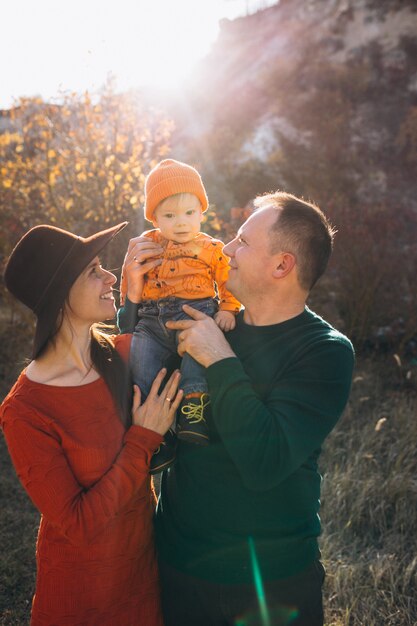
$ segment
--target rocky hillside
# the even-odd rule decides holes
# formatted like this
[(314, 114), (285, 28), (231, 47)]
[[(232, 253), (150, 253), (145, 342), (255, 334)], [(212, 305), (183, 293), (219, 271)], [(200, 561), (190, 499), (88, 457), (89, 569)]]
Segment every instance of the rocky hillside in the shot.
[(392, 202), (417, 209), (414, 178), (417, 159), (417, 3), (413, 0), (282, 0), (277, 4), (249, 16), (221, 23), (220, 35), (211, 52), (200, 65), (172, 110), (177, 127), (173, 142), (173, 153), (198, 163), (206, 176), (212, 200), (217, 204), (245, 204), (255, 193), (278, 186), (326, 202), (337, 197), (351, 205)]

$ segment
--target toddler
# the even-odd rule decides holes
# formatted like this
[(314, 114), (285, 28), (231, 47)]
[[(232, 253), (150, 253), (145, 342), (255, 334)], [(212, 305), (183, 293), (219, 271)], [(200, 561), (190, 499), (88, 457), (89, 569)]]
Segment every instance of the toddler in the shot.
[[(177, 331), (167, 329), (164, 322), (188, 318), (181, 306), (187, 304), (213, 317), (220, 328), (225, 331), (233, 329), (235, 325), (235, 314), (240, 310), (240, 304), (225, 287), (228, 273), (228, 260), (223, 253), (223, 242), (199, 231), (204, 212), (208, 209), (207, 195), (200, 176), (196, 169), (184, 163), (169, 158), (160, 162), (149, 174), (145, 183), (145, 216), (156, 228), (142, 234), (163, 247), (162, 263), (146, 274), (141, 300), (137, 306), (137, 319), (131, 346), (130, 364), (134, 383), (139, 386), (144, 397), (148, 394), (153, 380), (170, 355), (177, 353)], [(209, 437), (205, 414), (209, 400), (203, 367), (186, 353), (181, 362), (181, 387), (184, 391), (184, 397), (179, 410), (176, 426), (176, 436), (183, 440), (203, 445), (208, 443)], [(173, 462), (175, 455), (175, 437), (171, 431), (166, 437), (163, 446), (154, 454), (151, 464), (151, 473), (160, 472)], [(126, 298), (127, 285), (122, 272), (121, 291), (121, 308), (118, 313), (118, 322), (121, 332), (131, 332), (132, 328), (125, 326), (126, 310), (133, 305)]]

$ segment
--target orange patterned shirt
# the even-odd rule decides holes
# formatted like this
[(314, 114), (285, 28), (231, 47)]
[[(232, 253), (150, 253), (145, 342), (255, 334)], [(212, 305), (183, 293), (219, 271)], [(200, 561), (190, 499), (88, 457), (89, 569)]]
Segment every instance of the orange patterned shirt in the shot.
[[(161, 264), (146, 274), (144, 288), (142, 294), (143, 300), (157, 300), (171, 296), (186, 299), (201, 299), (218, 296), (220, 310), (235, 312), (240, 311), (240, 304), (226, 288), (225, 284), (228, 276), (228, 258), (223, 252), (224, 243), (204, 233), (199, 233), (192, 241), (185, 243), (178, 243), (168, 240), (161, 235), (159, 229), (144, 232), (144, 235), (164, 248)], [(126, 279), (122, 275), (121, 286), (121, 305), (126, 297), (127, 286)]]

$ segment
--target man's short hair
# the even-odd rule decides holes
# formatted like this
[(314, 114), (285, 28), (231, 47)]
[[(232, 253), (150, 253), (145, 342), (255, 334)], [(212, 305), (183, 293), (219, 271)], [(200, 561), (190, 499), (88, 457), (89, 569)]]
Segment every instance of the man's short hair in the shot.
[(254, 202), (255, 208), (260, 209), (271, 207), (277, 209), (277, 218), (269, 233), (271, 242), (270, 253), (287, 252), (293, 253), (296, 259), (298, 280), (302, 288), (310, 291), (325, 270), (332, 251), (335, 231), (320, 208), (312, 203), (307, 202), (291, 194), (283, 192), (276, 192), (257, 197)]

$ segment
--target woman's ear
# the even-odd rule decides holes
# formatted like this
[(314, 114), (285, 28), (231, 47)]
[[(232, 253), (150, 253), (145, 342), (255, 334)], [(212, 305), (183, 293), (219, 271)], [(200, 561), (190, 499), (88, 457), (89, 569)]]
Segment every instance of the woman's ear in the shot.
[(281, 252), (277, 257), (277, 263), (273, 271), (273, 278), (282, 278), (288, 275), (292, 271), (296, 264), (295, 256), (291, 253), (287, 252)]

